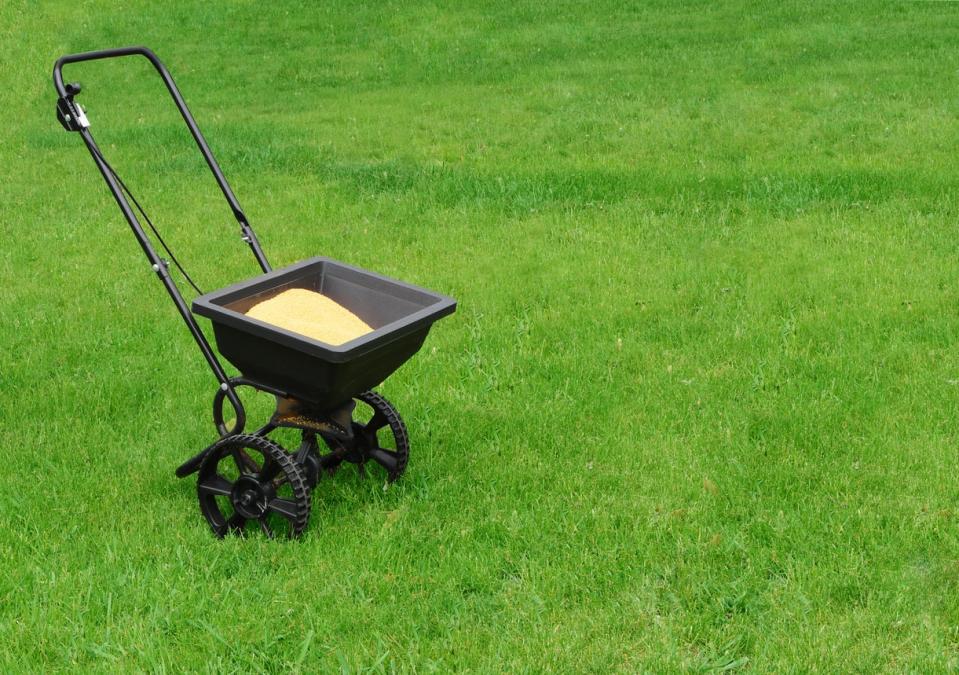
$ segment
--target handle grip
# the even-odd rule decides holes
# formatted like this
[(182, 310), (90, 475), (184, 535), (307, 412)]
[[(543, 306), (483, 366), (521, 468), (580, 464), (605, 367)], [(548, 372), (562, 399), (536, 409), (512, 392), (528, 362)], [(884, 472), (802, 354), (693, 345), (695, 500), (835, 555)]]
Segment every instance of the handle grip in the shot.
[(61, 97), (65, 97), (69, 94), (64, 85), (62, 75), (62, 66), (71, 63), (133, 55), (141, 55), (147, 58), (159, 72), (170, 90), (181, 109), (185, 107), (172, 79), (165, 67), (153, 51), (143, 46), (131, 46), (127, 47), (70, 54), (62, 56), (55, 63), (53, 74), (55, 88)]

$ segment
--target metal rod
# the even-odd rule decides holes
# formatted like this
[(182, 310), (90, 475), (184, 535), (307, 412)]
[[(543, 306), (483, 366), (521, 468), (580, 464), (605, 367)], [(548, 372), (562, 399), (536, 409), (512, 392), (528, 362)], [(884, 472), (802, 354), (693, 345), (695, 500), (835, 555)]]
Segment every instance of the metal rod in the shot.
[(229, 184), (167, 69), (153, 51), (143, 46), (132, 46), (123, 48), (86, 52), (61, 56), (55, 64), (53, 73), (54, 85), (61, 99), (68, 96), (63, 82), (62, 69), (64, 64), (134, 55), (141, 55), (148, 59), (160, 75), (208, 165), (241, 228), (243, 239), (247, 242), (263, 271), (268, 272), (271, 268), (258, 240)]
[(221, 385), (226, 387), (226, 394), (236, 412), (238, 421), (245, 418), (245, 412), (241, 402), (232, 387), (228, 376), (222, 367), (167, 269), (164, 261), (160, 258), (146, 234), (112, 173), (100, 157), (100, 151), (88, 129), (82, 129), (79, 133), (108, 186), (121, 211), (132, 229), (137, 240), (149, 261), (153, 270), (159, 277), (207, 361)]

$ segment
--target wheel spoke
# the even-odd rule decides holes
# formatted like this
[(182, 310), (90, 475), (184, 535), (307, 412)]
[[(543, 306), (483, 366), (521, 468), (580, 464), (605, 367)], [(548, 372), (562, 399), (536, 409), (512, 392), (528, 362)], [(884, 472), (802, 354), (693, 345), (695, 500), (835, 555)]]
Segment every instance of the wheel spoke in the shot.
[(229, 532), (241, 533), (246, 523), (246, 519), (238, 513), (234, 513), (232, 517), (221, 527), (220, 532), (221, 536), (225, 536)]
[(391, 476), (397, 471), (399, 464), (399, 460), (396, 453), (392, 451), (377, 447), (368, 451), (368, 456), (377, 463), (381, 465)]
[(266, 537), (272, 539), (274, 538), (274, 533), (272, 529), (267, 522), (265, 518), (260, 518), (258, 521), (261, 529)]
[(298, 508), (296, 502), (292, 500), (278, 497), (271, 500), (267, 506), (267, 510), (280, 515), (292, 521), (299, 517)]
[(215, 474), (197, 484), (201, 493), (215, 495), (230, 495), (234, 484), (219, 474)]
[(262, 470), (260, 473), (260, 481), (269, 481), (276, 477), (280, 471), (281, 467), (279, 463), (268, 457), (266, 457), (264, 463)]
[(375, 410), (375, 413), (368, 423), (363, 426), (364, 432), (371, 434), (387, 425), (389, 421), (385, 414), (380, 410)]
[(252, 458), (247, 453), (243, 448), (233, 448), (231, 452), (237, 467), (241, 474), (244, 473), (255, 473), (259, 472), (260, 468)]

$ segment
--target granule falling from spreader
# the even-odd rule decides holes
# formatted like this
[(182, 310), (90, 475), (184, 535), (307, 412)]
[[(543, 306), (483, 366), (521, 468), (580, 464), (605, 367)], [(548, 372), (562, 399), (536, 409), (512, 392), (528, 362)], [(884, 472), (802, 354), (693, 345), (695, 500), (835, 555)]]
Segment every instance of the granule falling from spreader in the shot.
[(293, 288), (284, 291), (269, 299), (256, 304), (246, 312), (247, 316), (334, 346), (340, 345), (367, 334), (373, 330), (368, 324), (347, 309), (323, 294), (303, 288)]

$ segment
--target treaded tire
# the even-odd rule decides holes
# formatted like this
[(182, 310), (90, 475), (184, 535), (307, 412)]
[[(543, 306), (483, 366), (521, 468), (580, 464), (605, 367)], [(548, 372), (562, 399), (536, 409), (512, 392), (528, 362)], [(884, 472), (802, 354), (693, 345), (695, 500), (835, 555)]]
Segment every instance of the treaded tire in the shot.
[[(291, 538), (300, 537), (308, 524), (311, 506), (311, 491), (301, 468), (281, 446), (266, 437), (243, 434), (224, 436), (210, 450), (200, 467), (197, 482), (197, 491), (201, 511), (215, 534), (221, 538), (231, 533), (243, 534), (249, 521), (257, 521), (265, 535), (272, 538), (275, 530), (269, 523), (277, 517), (288, 523), (287, 535)], [(238, 476), (231, 481), (219, 470), (222, 461), (235, 462)], [(224, 512), (223, 505), (232, 506), (232, 514), (228, 517)], [(248, 451), (261, 456), (264, 460), (258, 464)]]

